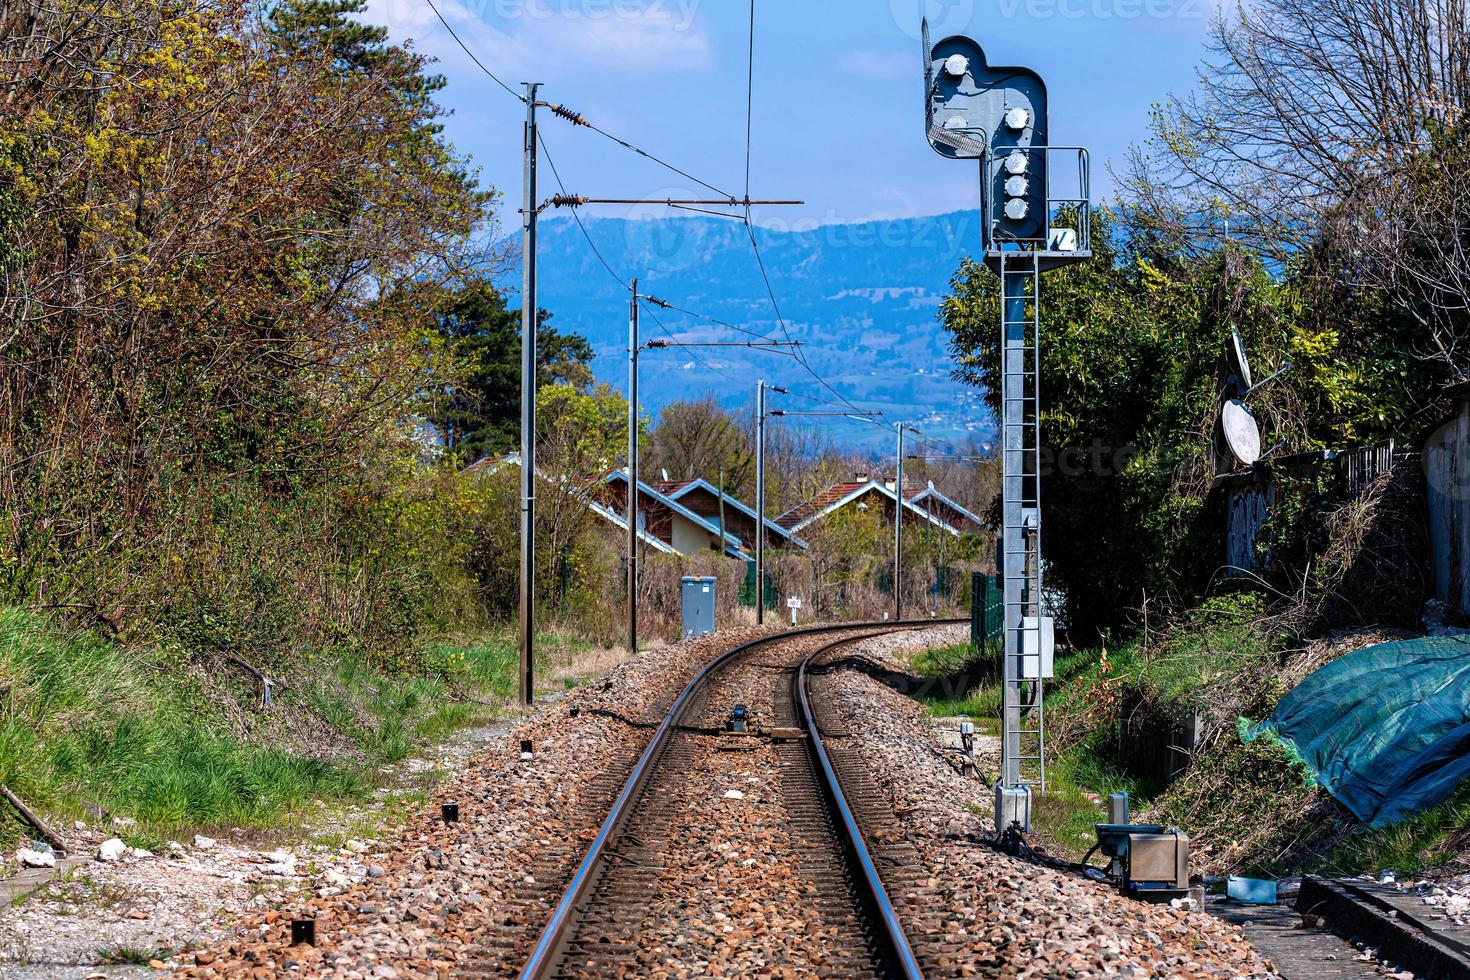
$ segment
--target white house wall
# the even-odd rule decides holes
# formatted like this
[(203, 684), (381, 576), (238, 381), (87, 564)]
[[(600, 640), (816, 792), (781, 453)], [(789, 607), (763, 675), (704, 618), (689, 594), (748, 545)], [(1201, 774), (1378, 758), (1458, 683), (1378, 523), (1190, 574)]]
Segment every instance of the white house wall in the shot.
[(707, 529), (674, 512), (671, 516), (671, 542), (675, 551), (685, 555), (699, 554), (710, 549), (712, 544), (712, 537)]

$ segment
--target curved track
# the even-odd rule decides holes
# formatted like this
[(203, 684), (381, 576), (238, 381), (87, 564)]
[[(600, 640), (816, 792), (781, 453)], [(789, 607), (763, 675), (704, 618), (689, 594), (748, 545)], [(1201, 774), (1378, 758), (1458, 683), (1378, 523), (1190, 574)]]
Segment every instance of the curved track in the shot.
[[(919, 969), (860, 828), (817, 727), (807, 679), (813, 661), (839, 647), (868, 637), (940, 624), (924, 621), (818, 627), (775, 634), (732, 648), (704, 667), (679, 694), (639, 759), (557, 905), (520, 976), (525, 980), (553, 977), (633, 977), (674, 960), (712, 963), (736, 950), (707, 941), (714, 951), (696, 950), (682, 919), (727, 918), (717, 909), (764, 899), (767, 919), (791, 931), (787, 940), (775, 940), (759, 922), (750, 941), (770, 966), (803, 975), (920, 977)], [(747, 801), (741, 792), (710, 794), (710, 781), (755, 771), (758, 797)], [(722, 735), (720, 726), (736, 703), (748, 705), (755, 735)], [(723, 851), (750, 834), (752, 856), (736, 864)], [(761, 875), (754, 897), (749, 883), (738, 883), (742, 865)], [(732, 822), (739, 828), (734, 834), (706, 834)]]

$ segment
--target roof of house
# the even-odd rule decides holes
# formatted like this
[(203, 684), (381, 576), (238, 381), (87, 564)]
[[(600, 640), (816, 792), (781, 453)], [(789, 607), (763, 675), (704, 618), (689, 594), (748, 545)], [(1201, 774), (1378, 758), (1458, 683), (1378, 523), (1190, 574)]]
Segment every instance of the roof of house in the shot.
[[(653, 498), (657, 502), (698, 525), (717, 537), (721, 536), (720, 529), (713, 523), (643, 481), (639, 479), (638, 484), (639, 493)], [(736, 557), (747, 558), (742, 540), (726, 530), (723, 535), (724, 551)], [(603, 478), (603, 482), (628, 481), (627, 468), (613, 469)]]
[(516, 452), (497, 455), (485, 455), (465, 468), (465, 472), (487, 474), (492, 474), (504, 465), (519, 465), (520, 455)]
[(939, 501), (978, 526), (983, 526), (984, 522), (975, 514), (938, 490), (931, 480), (926, 488), (916, 492), (905, 490), (905, 498), (915, 502), (931, 499)]
[[(653, 484), (653, 487), (671, 499), (676, 500), (693, 490), (701, 488), (717, 496), (723, 496), (724, 501), (755, 521), (756, 515), (754, 510), (728, 493), (724, 493), (718, 488), (702, 478), (674, 481), (663, 481)], [(805, 543), (796, 538), (789, 530), (774, 519), (767, 517), (764, 522), (770, 530), (795, 541), (805, 547)]]
[(830, 506), (843, 500), (855, 492), (870, 485), (872, 481), (850, 481), (835, 484), (814, 497), (798, 505), (776, 518), (777, 523), (786, 528), (792, 530), (809, 523), (810, 519), (827, 510)]
[[(884, 482), (870, 479), (866, 481), (847, 481), (835, 484), (813, 498), (793, 508), (776, 519), (778, 523), (795, 533), (819, 518), (835, 511), (871, 492), (875, 491), (891, 499), (895, 497), (893, 489)], [(916, 504), (914, 500), (924, 492), (920, 489), (905, 488), (903, 492), (904, 507), (938, 527), (958, 535), (958, 530)]]
[[(499, 456), (487, 455), (466, 467), (466, 472), (489, 476), (506, 465), (520, 467), (520, 454), (513, 452)], [(621, 529), (626, 530), (627, 524), (625, 517), (603, 504), (587, 498), (586, 502), (589, 509)], [(640, 540), (656, 550), (668, 553), (678, 553), (675, 549), (644, 529), (638, 531)], [(545, 474), (538, 470), (538, 476), (545, 480)]]

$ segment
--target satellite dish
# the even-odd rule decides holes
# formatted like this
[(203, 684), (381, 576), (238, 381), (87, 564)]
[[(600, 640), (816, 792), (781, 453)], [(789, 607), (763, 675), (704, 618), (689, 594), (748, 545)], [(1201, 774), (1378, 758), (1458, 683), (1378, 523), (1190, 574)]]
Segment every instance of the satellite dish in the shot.
[(1237, 373), (1242, 382), (1241, 391), (1247, 391), (1253, 387), (1253, 379), (1243, 340), (1237, 327), (1232, 326), (1232, 352)]
[(1259, 426), (1245, 403), (1237, 399), (1230, 399), (1223, 407), (1221, 417), (1222, 430), (1226, 441), (1233, 455), (1244, 465), (1251, 466), (1262, 457)]

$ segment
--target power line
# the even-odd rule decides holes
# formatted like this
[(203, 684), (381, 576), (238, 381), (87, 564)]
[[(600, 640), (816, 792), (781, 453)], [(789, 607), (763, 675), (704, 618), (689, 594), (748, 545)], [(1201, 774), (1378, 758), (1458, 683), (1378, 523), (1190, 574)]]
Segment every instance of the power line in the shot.
[(465, 53), (480, 69), (503, 89), (518, 101), (525, 103), (525, 97), (516, 92), (483, 64), (460, 38), (432, 0), (427, 0), (428, 4), (442, 24)]
[[(745, 158), (745, 199), (749, 201), (750, 193), (753, 105), (753, 71), (755, 28), (755, 0), (750, 0), (749, 11), (748, 55)], [(748, 223), (749, 217), (749, 206), (746, 210)]]
[[(618, 282), (621, 288), (626, 289), (630, 288), (630, 281), (623, 278), (616, 272), (598, 248), (585, 227), (576, 209), (570, 210), (582, 235), (598, 260), (614, 280)], [(544, 140), (538, 130), (537, 139), (559, 189), (566, 195), (566, 190)]]
[[(658, 298), (657, 304), (664, 308), (669, 309), (684, 315), (707, 321), (707, 322), (748, 335), (763, 341), (774, 342), (776, 339), (747, 328), (739, 326), (699, 312), (687, 310), (665, 300)], [(781, 351), (791, 356), (789, 352)]]
[(639, 303), (665, 335), (669, 338), (673, 345), (684, 350), (707, 370), (731, 381), (738, 381), (733, 376), (714, 367), (692, 348), (679, 343), (677, 339), (652, 310), (643, 297), (639, 297)]
[[(756, 0), (750, 0), (747, 58), (746, 139), (745, 152), (745, 201), (750, 202), (749, 194), (753, 138), (753, 101)], [(790, 342), (792, 338), (776, 298), (753, 227), (750, 204), (746, 203), (744, 210), (744, 224), (766, 292), (784, 339)], [(824, 388), (831, 392), (849, 408), (858, 412), (863, 411), (811, 367), (800, 347), (794, 347), (794, 355), (798, 363)]]
[(709, 190), (733, 201), (734, 195), (691, 174), (648, 151), (605, 130), (583, 119), (581, 124), (619, 145), (659, 165), (684, 178), (692, 181)]
[[(743, 220), (766, 292), (785, 340), (793, 345), (791, 355), (824, 388), (837, 397), (846, 407), (856, 411), (863, 411), (811, 367), (799, 346), (795, 346), (777, 300), (753, 229), (749, 203), (745, 203)], [(734, 200), (734, 194), (701, 179), (654, 154), (588, 121), (565, 107), (547, 103), (555, 115), (590, 129), (617, 144), (727, 199)], [(755, 0), (750, 1), (748, 48), (744, 202), (749, 202), (753, 123), (753, 81), (755, 13)], [(516, 92), (484, 64), (465, 43), (432, 0), (427, 0), (432, 11), (458, 45), (478, 68), (518, 102), (525, 103), (525, 97)], [(572, 213), (580, 232), (600, 264), (622, 288), (630, 288), (630, 281), (619, 275), (596, 245), (574, 208)], [(772, 338), (709, 316), (669, 305), (672, 309), (768, 341)], [(565, 198), (568, 193), (544, 140), (538, 130), (537, 139), (560, 191)], [(714, 368), (694, 351), (686, 348), (694, 358), (710, 370), (732, 381), (737, 379)], [(657, 324), (673, 339), (656, 315), (650, 313)]]

